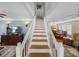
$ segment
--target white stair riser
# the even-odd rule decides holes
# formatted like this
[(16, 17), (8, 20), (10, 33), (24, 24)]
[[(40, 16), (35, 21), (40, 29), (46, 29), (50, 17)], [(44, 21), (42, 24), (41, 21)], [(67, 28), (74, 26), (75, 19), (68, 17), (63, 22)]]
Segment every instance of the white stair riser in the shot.
[(48, 38), (46, 37), (31, 37), (34, 39), (40, 40), (41, 39), (46, 40)]
[(32, 33), (35, 35), (46, 35), (46, 33)]
[(32, 42), (31, 45), (48, 45), (48, 42)]
[(35, 30), (33, 31), (41, 32), (45, 32), (45, 30)]
[(41, 28), (46, 29), (43, 27), (34, 27), (40, 29)]
[(29, 49), (29, 53), (49, 53), (49, 49)]
[(43, 27), (37, 27), (34, 29), (40, 29), (38, 30), (43, 29), (45, 30), (45, 28)]

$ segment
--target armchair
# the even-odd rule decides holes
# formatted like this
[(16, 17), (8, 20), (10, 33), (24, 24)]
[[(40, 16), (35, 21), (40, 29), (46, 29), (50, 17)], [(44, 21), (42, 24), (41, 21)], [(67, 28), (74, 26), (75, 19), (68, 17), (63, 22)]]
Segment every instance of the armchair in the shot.
[(79, 46), (79, 33), (75, 33), (73, 36), (74, 40), (74, 44), (73, 44), (78, 50)]

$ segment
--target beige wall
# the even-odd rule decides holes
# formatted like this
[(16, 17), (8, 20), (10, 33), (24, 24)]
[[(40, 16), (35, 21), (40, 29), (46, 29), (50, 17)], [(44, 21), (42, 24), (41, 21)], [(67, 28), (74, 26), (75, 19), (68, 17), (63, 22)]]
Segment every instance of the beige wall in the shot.
[(72, 34), (77, 33), (77, 21), (73, 21), (75, 22), (72, 22)]

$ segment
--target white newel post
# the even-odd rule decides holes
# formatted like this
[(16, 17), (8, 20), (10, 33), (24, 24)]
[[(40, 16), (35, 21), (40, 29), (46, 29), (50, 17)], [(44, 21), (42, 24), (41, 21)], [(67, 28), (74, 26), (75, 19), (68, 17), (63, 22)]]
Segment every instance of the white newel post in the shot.
[(62, 43), (58, 43), (57, 55), (59, 57), (64, 57), (64, 47)]
[(16, 57), (22, 57), (22, 48), (21, 50), (22, 46), (21, 48), (21, 42), (19, 42), (16, 47)]
[(1, 42), (1, 34), (0, 36), (0, 44)]

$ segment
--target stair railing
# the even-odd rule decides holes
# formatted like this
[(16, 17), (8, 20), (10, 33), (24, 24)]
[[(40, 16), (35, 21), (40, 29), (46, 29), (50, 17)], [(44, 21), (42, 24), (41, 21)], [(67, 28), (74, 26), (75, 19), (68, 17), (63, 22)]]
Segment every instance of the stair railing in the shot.
[[(52, 44), (51, 44), (49, 39), (51, 38), (50, 35), (48, 27), (47, 23), (48, 24), (46, 21), (46, 19), (44, 19), (45, 30), (47, 35), (48, 42), (49, 46), (50, 49), (51, 47)], [(53, 52), (51, 51), (52, 49), (49, 51), (51, 56), (53, 57)]]
[(52, 31), (51, 27), (45, 18), (44, 21), (46, 28), (45, 27), (47, 34), (47, 36), (50, 42), (51, 54), (51, 56), (54, 56), (57, 57), (55, 56), (60, 57), (64, 57), (64, 48), (63, 43), (59, 42), (58, 43)]
[(16, 49), (16, 57), (24, 57), (28, 56), (28, 51), (29, 41), (31, 40), (33, 31), (34, 30), (35, 22), (35, 18), (31, 23), (27, 32), (21, 44), (21, 42), (20, 42), (17, 44)]

